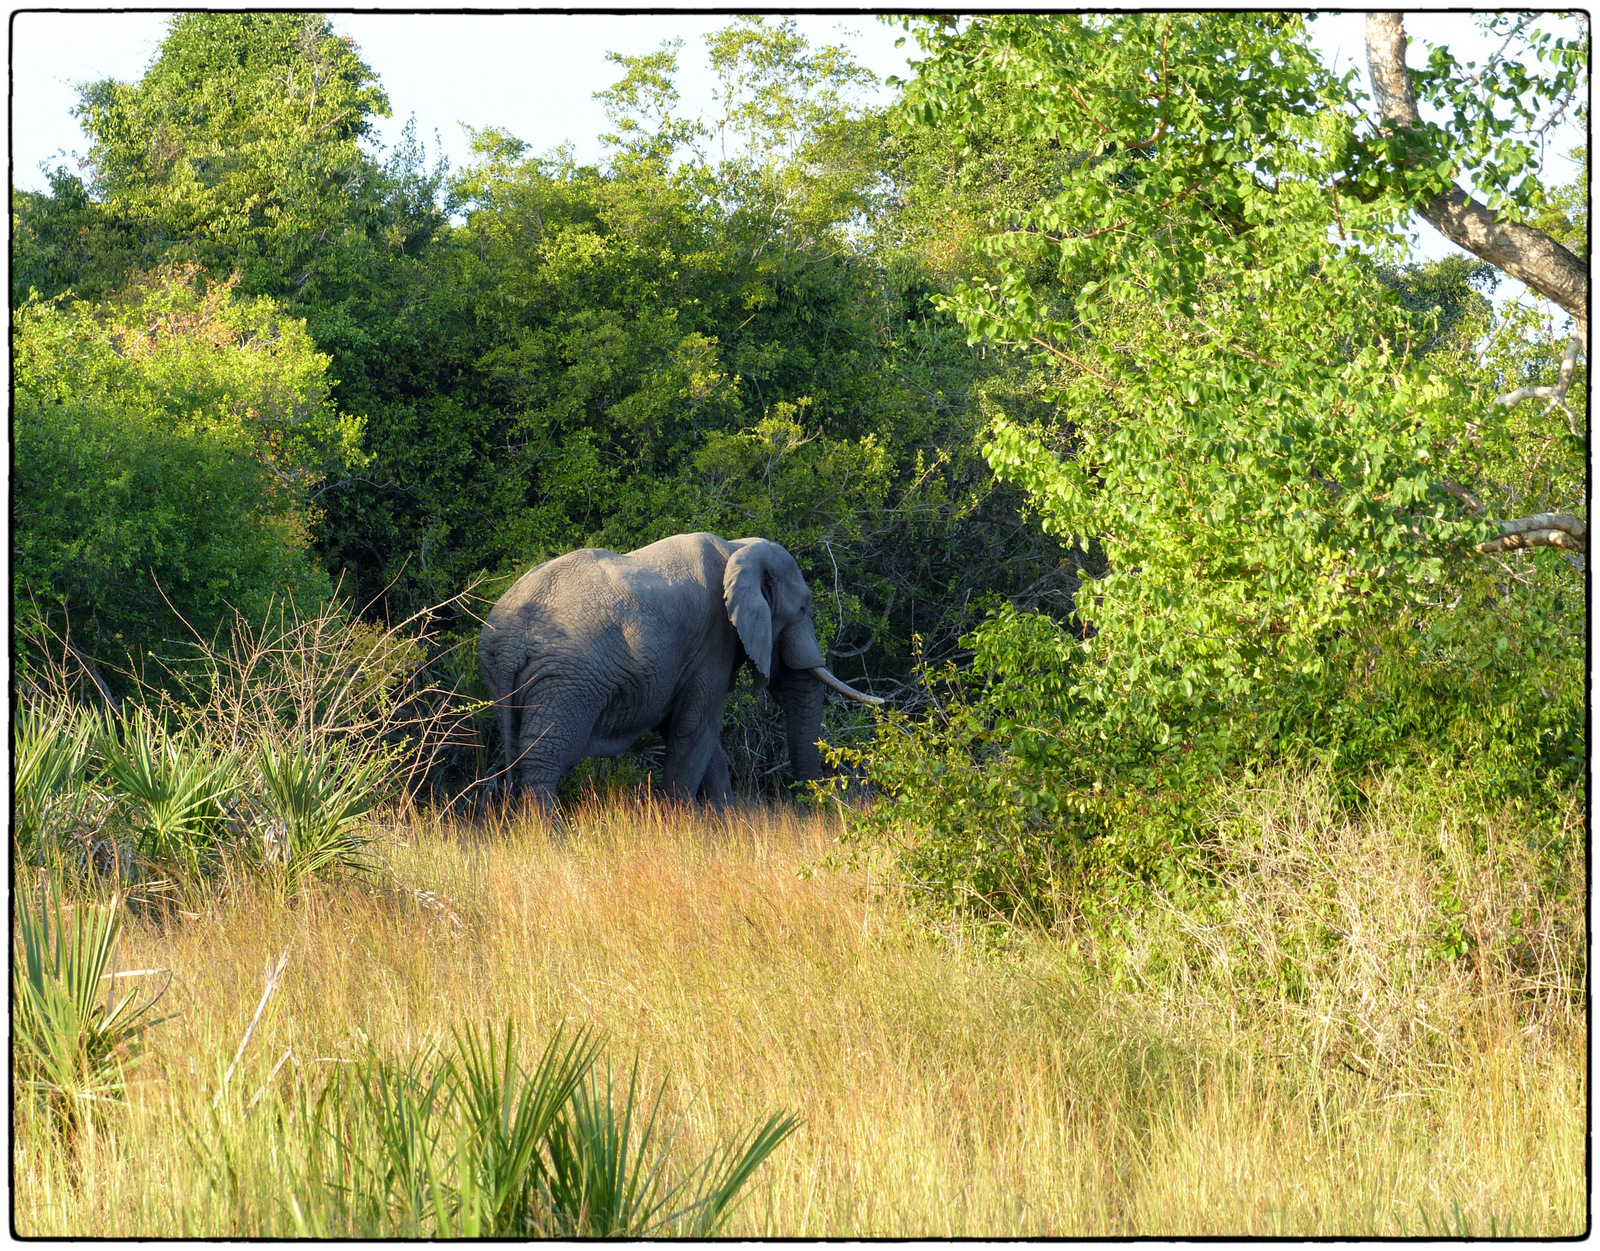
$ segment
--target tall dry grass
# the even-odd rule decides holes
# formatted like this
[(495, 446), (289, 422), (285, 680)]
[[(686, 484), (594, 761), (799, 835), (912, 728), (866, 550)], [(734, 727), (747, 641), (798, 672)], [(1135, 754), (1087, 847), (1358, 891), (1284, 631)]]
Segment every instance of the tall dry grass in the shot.
[[(69, 1146), (18, 1112), (13, 1200), (17, 1231), (31, 1235), (246, 1235), (290, 1232), (273, 1198), (294, 1126), (274, 1113), (369, 1046), (411, 1055), (464, 1024), (511, 1020), (537, 1046), (561, 1023), (597, 1026), (624, 1067), (637, 1054), (645, 1087), (666, 1080), (668, 1118), (683, 1116), (680, 1150), (690, 1159), (778, 1108), (798, 1113), (805, 1124), (758, 1172), (728, 1232), (738, 1235), (856, 1236), (1222, 1234), (1377, 1235), (1453, 1232), (1574, 1235), (1586, 1227), (1586, 1036), (1582, 1009), (1582, 840), (1561, 889), (1517, 875), (1517, 856), (1486, 854), (1480, 837), (1412, 787), (1397, 783), (1362, 817), (1341, 816), (1314, 778), (1286, 776), (1226, 795), (1215, 820), (1218, 857), (1235, 906), (1155, 909), (1110, 931), (1028, 936), (1002, 951), (931, 932), (896, 889), (860, 873), (811, 872), (830, 846), (830, 820), (763, 809), (720, 817), (647, 802), (590, 803), (558, 838), (528, 815), (474, 824), (426, 815), (382, 831), (385, 878), (322, 882), (293, 902), (236, 882), (194, 914), (130, 916), (119, 966), (172, 970), (168, 1022), (152, 1034), (127, 1107)], [(1499, 924), (1525, 938), (1448, 959), (1436, 900), (1452, 889), (1471, 928)], [(281, 953), (285, 969), (220, 1100), (217, 1091)], [(1536, 833), (1512, 807), (1488, 819), (1499, 847), (1527, 847)]]

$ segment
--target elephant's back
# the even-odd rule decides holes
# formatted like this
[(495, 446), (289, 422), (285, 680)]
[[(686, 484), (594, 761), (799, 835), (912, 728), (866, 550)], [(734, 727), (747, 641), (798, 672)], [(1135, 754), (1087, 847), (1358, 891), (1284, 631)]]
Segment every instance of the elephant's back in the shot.
[(646, 603), (658, 607), (687, 593), (698, 601), (700, 588), (715, 586), (718, 600), (729, 544), (718, 536), (707, 533), (673, 535), (624, 555), (600, 548), (581, 548), (531, 568), (504, 593), (485, 619), (488, 628), (516, 625), (526, 629), (530, 617), (552, 613), (567, 618), (579, 613), (595, 620), (615, 612), (638, 613)]
[(576, 611), (588, 600), (593, 600), (609, 581), (601, 570), (605, 561), (619, 559), (618, 554), (604, 549), (586, 548), (570, 552), (529, 569), (499, 599), (486, 617), (486, 630), (514, 626), (526, 628), (529, 614), (540, 615), (554, 605), (570, 603)]
[(585, 666), (658, 667), (666, 663), (657, 653), (724, 645), (731, 628), (723, 611), (721, 590), (727, 543), (711, 534), (677, 535), (624, 555), (596, 547), (577, 550), (530, 569), (504, 594), (487, 615), (479, 643), (480, 659), (488, 666), (505, 650), (522, 660), (581, 657)]

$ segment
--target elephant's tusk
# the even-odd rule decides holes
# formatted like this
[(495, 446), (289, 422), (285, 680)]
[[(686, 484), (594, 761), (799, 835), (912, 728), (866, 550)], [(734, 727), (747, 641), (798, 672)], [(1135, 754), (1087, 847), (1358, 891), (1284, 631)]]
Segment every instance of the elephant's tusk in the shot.
[(856, 690), (839, 679), (824, 667), (818, 666), (811, 670), (824, 684), (839, 693), (870, 705), (880, 705), (885, 702), (883, 698), (865, 694)]

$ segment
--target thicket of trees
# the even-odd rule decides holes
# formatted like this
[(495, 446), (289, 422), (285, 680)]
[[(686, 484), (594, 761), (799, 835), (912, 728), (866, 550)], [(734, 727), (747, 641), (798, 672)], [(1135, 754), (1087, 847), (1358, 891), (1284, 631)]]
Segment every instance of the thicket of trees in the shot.
[[(1000, 479), (1021, 485), (1046, 528), (1084, 554), (1085, 576), (1068, 622), (1002, 609), (977, 628), (965, 693), (909, 738), (893, 724), (853, 758), (890, 794), (863, 833), (892, 842), (905, 827), (933, 831), (909, 853), (914, 871), (956, 901), (1045, 907), (1046, 888), (1085, 868), (1113, 882), (1170, 874), (1190, 850), (1182, 836), (1212, 777), (1279, 757), (1324, 759), (1351, 784), (1409, 757), (1467, 767), (1485, 787), (1531, 797), (1583, 781), (1587, 426), (1576, 362), (1584, 331), (1556, 338), (1515, 311), (1497, 319), (1480, 294), (1505, 267), (1583, 316), (1587, 219), (1581, 191), (1544, 186), (1534, 171), (1538, 130), (1577, 101), (1586, 45), (1542, 36), (1531, 19), (1488, 19), (1515, 60), (1467, 67), (1436, 51), (1420, 79), (1433, 102), (1454, 108), (1451, 124), (1424, 126), (1383, 70), (1406, 74), (1398, 15), (1368, 19), (1377, 108), (1312, 55), (1298, 17), (1180, 14), (918, 22), (925, 57), (900, 109), (905, 123), (979, 140), (987, 127), (1074, 154), (1044, 196), (985, 241), (999, 273), (938, 298), (979, 340), (1036, 349), (1035, 370), (1054, 409), (1044, 422), (997, 411), (984, 452)], [(1405, 230), (1415, 208), (1432, 220), (1476, 219), (1459, 237), (1492, 264), (1415, 264)], [(1453, 186), (1465, 175), (1488, 203)]]
[[(604, 167), (579, 166), (560, 154), (536, 156), (508, 133), (478, 131), (466, 169), (429, 168), (414, 137), (381, 162), (359, 144), (372, 116), (389, 110), (373, 74), (321, 19), (290, 14), (182, 15), (138, 85), (96, 84), (83, 91), (82, 118), (92, 140), (88, 180), (58, 169), (49, 194), (17, 196), (14, 294), (23, 331), (54, 301), (105, 310), (140, 298), (162, 266), (184, 265), (303, 324), (326, 364), (330, 401), (362, 429), (359, 454), (341, 474), (307, 479), (294, 504), (316, 555), (354, 601), (396, 618), (476, 583), (486, 598), (528, 565), (587, 543), (625, 550), (684, 529), (773, 535), (795, 551), (819, 592), (819, 618), (846, 673), (903, 674), (915, 631), (946, 653), (978, 615), (969, 602), (986, 591), (1041, 597), (1059, 589), (1054, 542), (1017, 518), (1018, 493), (996, 487), (979, 453), (983, 393), (1029, 385), (1025, 367), (976, 346), (927, 300), (940, 282), (916, 244), (894, 234), (883, 118), (851, 103), (861, 73), (841, 49), (812, 49), (782, 23), (734, 22), (711, 49), (724, 86), (723, 136), (673, 113), (675, 50), (618, 61), (622, 79), (605, 95), (615, 130)], [(64, 553), (19, 567), (19, 594), (74, 621), (82, 645), (99, 647), (83, 604), (57, 575)], [(197, 589), (180, 604), (201, 630), (223, 610), (224, 595)], [(160, 572), (150, 549), (129, 550), (120, 571), (131, 580)]]
[[(1409, 72), (1397, 17), (1369, 26), (1377, 102), (1316, 60), (1301, 16), (1147, 14), (910, 21), (924, 58), (891, 109), (861, 105), (862, 72), (841, 48), (810, 48), (785, 21), (739, 19), (709, 40), (723, 115), (684, 118), (673, 87), (678, 47), (617, 61), (605, 162), (588, 167), (486, 127), (463, 170), (431, 165), (414, 133), (381, 160), (363, 141), (390, 106), (373, 69), (317, 15), (180, 14), (142, 81), (83, 89), (90, 166), (13, 199), (16, 620), (41, 620), (108, 667), (284, 593), (312, 600), (339, 591), (389, 620), (472, 587), (487, 601), (527, 566), (583, 544), (626, 550), (679, 530), (766, 535), (787, 544), (811, 578), (830, 662), (843, 677), (900, 690), (905, 708), (850, 758), (889, 796), (872, 838), (920, 828), (918, 870), (956, 898), (1017, 901), (1083, 863), (1086, 840), (1143, 811), (1141, 873), (1168, 861), (1184, 807), (1208, 777), (1296, 751), (1331, 758), (1352, 778), (1413, 752), (1452, 756), (1531, 796), (1581, 775), (1587, 423), (1582, 345), (1522, 305), (1496, 315), (1484, 295), (1509, 271), (1583, 317), (1587, 255), (1586, 195), (1540, 179), (1540, 128), (1584, 108), (1587, 46), (1517, 17), (1484, 18), (1505, 40), (1492, 64), (1459, 66), (1443, 49)], [(1417, 264), (1404, 233), (1417, 208), (1482, 258)], [(1422, 123), (1418, 94), (1449, 120)]]

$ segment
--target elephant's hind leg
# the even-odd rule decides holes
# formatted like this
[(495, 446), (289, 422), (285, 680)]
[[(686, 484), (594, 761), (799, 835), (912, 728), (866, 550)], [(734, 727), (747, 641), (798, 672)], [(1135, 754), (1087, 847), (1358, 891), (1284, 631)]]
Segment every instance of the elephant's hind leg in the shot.
[(530, 793), (543, 808), (553, 809), (556, 783), (582, 758), (598, 714), (586, 692), (526, 670), (514, 696), (518, 764), (516, 774), (523, 789)]

